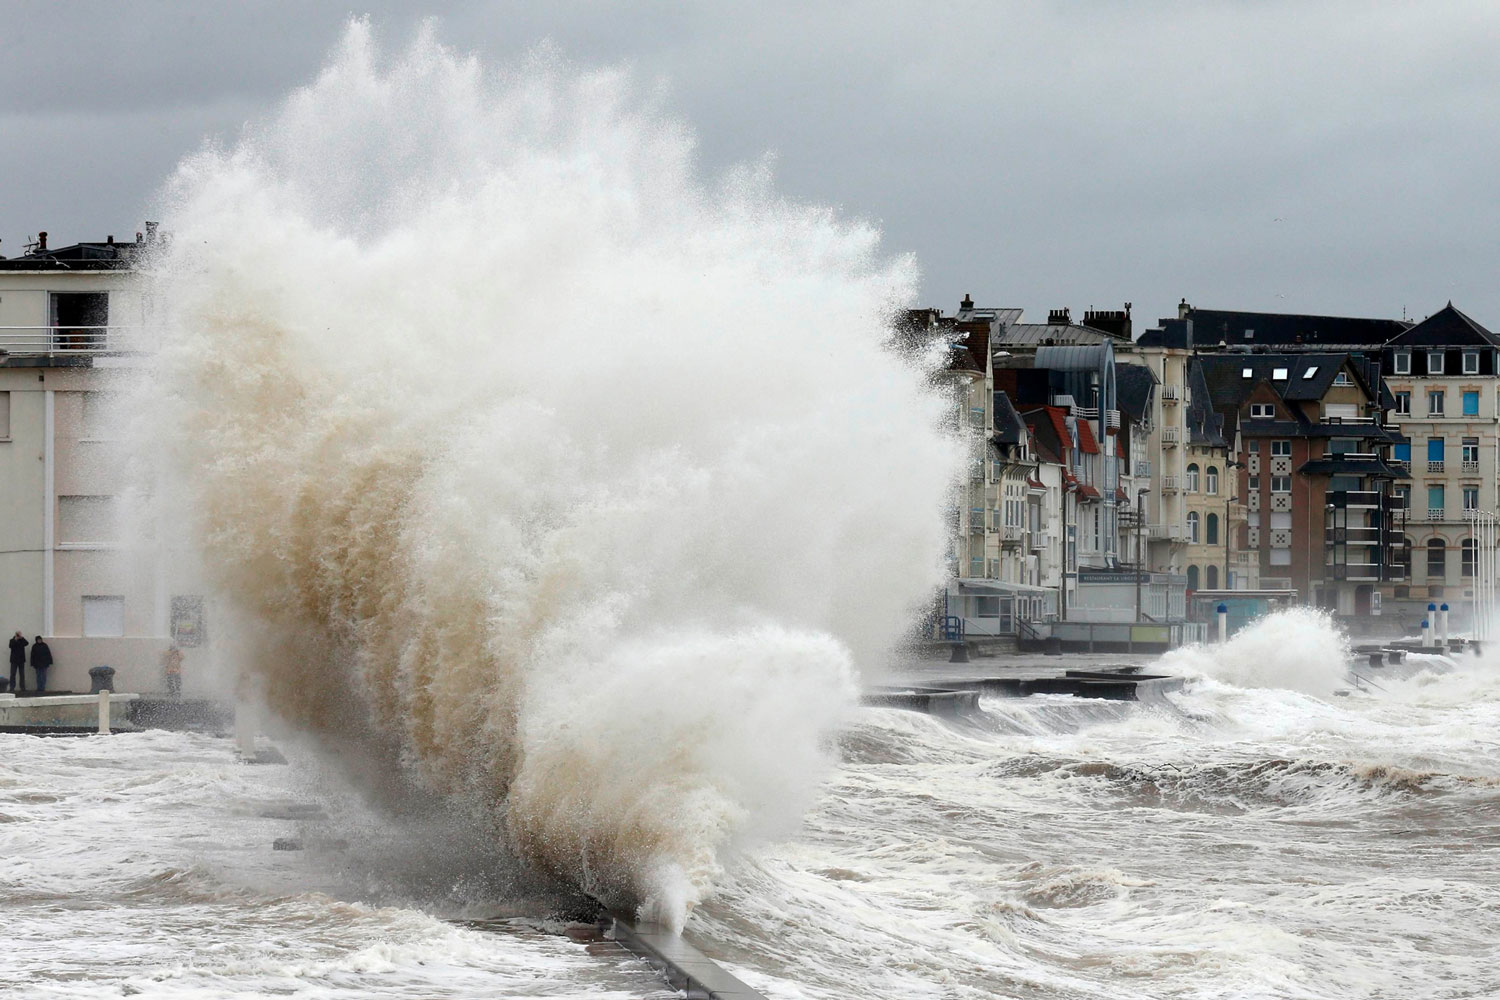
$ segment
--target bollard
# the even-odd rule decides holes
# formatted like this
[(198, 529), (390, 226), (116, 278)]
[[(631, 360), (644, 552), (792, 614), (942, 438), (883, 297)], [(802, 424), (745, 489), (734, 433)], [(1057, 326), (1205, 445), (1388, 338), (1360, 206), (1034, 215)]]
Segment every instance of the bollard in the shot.
[(115, 672), (113, 668), (108, 666), (96, 666), (89, 669), (88, 673), (90, 678), (92, 687), (89, 693), (94, 694), (103, 691), (113, 691), (113, 679)]
[(1439, 611), (1438, 628), (1440, 637), (1439, 644), (1446, 646), (1450, 638), (1449, 623), (1449, 606), (1446, 602), (1441, 605)]
[(1369, 654), (1369, 665), (1372, 667), (1383, 667), (1385, 660), (1384, 654), (1381, 652), (1373, 652)]
[(1217, 607), (1218, 629), (1218, 640), (1221, 645), (1227, 641), (1227, 604), (1221, 602)]
[(102, 735), (110, 735), (110, 691), (101, 689), (98, 693), (98, 733)]
[(253, 761), (257, 755), (256, 747), (257, 725), (254, 710), (247, 705), (241, 704), (236, 707), (235, 720), (236, 743), (239, 752), (244, 759)]
[(1422, 636), (1422, 647), (1425, 649), (1432, 646), (1431, 627), (1429, 620), (1424, 618), (1421, 624)]

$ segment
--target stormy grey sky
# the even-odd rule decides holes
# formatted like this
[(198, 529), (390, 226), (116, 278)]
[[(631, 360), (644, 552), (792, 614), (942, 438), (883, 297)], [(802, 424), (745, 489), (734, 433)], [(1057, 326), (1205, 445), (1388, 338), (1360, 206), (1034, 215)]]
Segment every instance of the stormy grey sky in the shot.
[(1059, 306), (1110, 308), (1132, 300), (1139, 331), (1183, 298), (1207, 307), (1421, 318), (1448, 301), (1499, 330), (1500, 140), (1500, 3), (1474, 2), (1206, 2), (634, 3), (391, 2), (93, 3), (10, 0), (0, 35), (0, 253), (18, 254), (26, 237), (46, 228), (54, 245), (139, 230), (154, 191), (181, 156), (212, 135), (228, 138), (316, 72), (350, 14), (368, 13), (387, 48), (404, 48), (418, 18), (437, 15), (440, 39), (492, 61), (508, 61), (546, 38), (577, 64), (628, 63), (646, 78), (666, 80), (674, 107), (696, 128), (707, 172), (773, 151), (781, 190), (878, 221), (890, 251), (915, 251), (925, 274), (921, 302), (951, 310), (966, 291), (983, 304), (1023, 305), (1034, 319)]

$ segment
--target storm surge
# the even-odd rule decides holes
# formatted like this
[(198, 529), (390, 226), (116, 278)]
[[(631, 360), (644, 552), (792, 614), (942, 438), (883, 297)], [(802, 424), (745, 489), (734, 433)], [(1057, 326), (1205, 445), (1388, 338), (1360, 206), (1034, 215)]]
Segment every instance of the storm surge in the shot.
[(183, 162), (169, 187), (171, 246), (154, 264), (164, 341), (139, 408), (142, 432), (158, 451), (158, 502), (242, 617), (240, 656), (276, 711), (314, 730), (390, 733), (397, 758), (423, 786), (481, 808), (516, 854), (610, 902), (677, 925), (711, 891), (726, 849), (794, 824), (828, 766), (826, 735), (853, 702), (856, 663), (889, 645), (942, 578), (943, 508), (964, 458), (942, 426), (948, 405), (886, 345), (892, 312), (914, 292), (914, 265), (880, 256), (875, 229), (777, 196), (761, 166), (700, 180), (690, 133), (620, 71), (580, 71), (547, 52), (496, 71), (421, 36), (399, 55), (386, 56), (358, 22), (319, 76), (231, 146), (208, 148)]

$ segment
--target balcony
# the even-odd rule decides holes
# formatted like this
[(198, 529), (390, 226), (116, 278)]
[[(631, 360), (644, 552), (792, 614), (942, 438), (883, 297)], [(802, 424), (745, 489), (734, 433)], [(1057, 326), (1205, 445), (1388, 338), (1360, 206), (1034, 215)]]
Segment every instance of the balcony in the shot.
[(1167, 445), (1176, 445), (1180, 443), (1181, 432), (1181, 428), (1174, 426), (1162, 427), (1162, 442)]
[(1445, 462), (1441, 459), (1436, 460), (1427, 460), (1427, 471), (1431, 473), (1439, 473), (1444, 472)]
[(0, 326), (0, 356), (28, 356), (47, 355), (86, 356), (106, 354), (136, 353), (144, 350), (145, 338), (141, 327), (111, 326)]
[(1022, 541), (1025, 531), (1024, 527), (1020, 525), (1004, 525), (1002, 529), (1002, 542), (1008, 544), (1017, 544)]
[(1375, 508), (1379, 506), (1381, 494), (1377, 491), (1336, 491), (1327, 494), (1328, 502), (1337, 508)]
[(1137, 461), (1134, 465), (1134, 476), (1138, 478), (1149, 478), (1152, 473), (1152, 467), (1150, 461)]
[(1181, 491), (1181, 477), (1174, 475), (1168, 475), (1161, 478), (1162, 489), (1164, 493), (1174, 493)]
[(1179, 402), (1181, 390), (1178, 386), (1172, 385), (1162, 385), (1161, 390), (1163, 403), (1175, 404)]
[(1439, 522), (1445, 520), (1445, 509), (1429, 507), (1426, 512), (1426, 521)]
[(1184, 526), (1179, 524), (1153, 524), (1148, 526), (1147, 531), (1148, 537), (1154, 540), (1160, 540), (1181, 541), (1186, 540), (1186, 531)]
[(1410, 472), (1410, 468), (1411, 464), (1409, 460), (1393, 459), (1388, 462), (1391, 467), (1403, 472)]
[(1105, 425), (1107, 429), (1119, 429), (1121, 421), (1120, 418), (1120, 411), (1113, 409), (1105, 411)]
[(1072, 412), (1075, 417), (1090, 419), (1096, 419), (1100, 412), (1098, 407), (1087, 407), (1074, 404), (1072, 408)]
[(1461, 470), (1465, 473), (1477, 473), (1479, 470), (1479, 464), (1477, 460), (1464, 460), (1461, 464)]

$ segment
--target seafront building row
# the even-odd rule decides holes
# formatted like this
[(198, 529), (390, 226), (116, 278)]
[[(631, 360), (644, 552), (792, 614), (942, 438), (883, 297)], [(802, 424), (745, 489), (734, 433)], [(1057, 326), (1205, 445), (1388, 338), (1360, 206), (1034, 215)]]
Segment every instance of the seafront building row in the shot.
[[(1367, 629), (1376, 621), (1414, 626), (1429, 602), (1449, 603), (1463, 620), (1478, 558), (1466, 512), (1496, 509), (1500, 423), (1499, 338), (1449, 304), (1421, 322), (1195, 309), (1183, 301), (1176, 315), (1135, 336), (1131, 310), (1052, 310), (1044, 322), (1029, 322), (1021, 309), (978, 307), (967, 295), (955, 311), (911, 309), (897, 331), (902, 345), (946, 357), (939, 379), (953, 392), (953, 428), (970, 443), (972, 462), (950, 508), (949, 582), (933, 608), (933, 635), (1025, 639), (1106, 637), (1125, 625), (1147, 645), (1179, 643), (1201, 634), (1205, 608), (1237, 594), (1318, 605)], [(159, 690), (161, 653), (170, 641), (185, 650), (189, 693), (215, 649), (208, 641), (215, 617), (191, 568), (160, 554), (167, 546), (125, 547), (126, 478), (112, 405), (118, 378), (139, 363), (149, 304), (136, 267), (158, 236), (150, 223), (134, 238), (48, 248), (45, 233), (21, 256), (0, 261), (0, 628), (47, 636), (57, 660), (51, 686), (81, 689), (93, 664), (115, 666), (123, 690)]]

